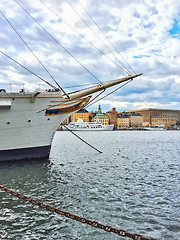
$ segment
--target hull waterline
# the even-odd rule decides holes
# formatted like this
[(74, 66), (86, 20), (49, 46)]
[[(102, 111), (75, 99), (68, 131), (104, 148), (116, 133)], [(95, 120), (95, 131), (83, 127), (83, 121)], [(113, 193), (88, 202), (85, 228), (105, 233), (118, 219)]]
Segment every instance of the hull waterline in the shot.
[(36, 147), (28, 148), (16, 149), (4, 150), (0, 151), (0, 161), (6, 161), (23, 160), (41, 159), (48, 159), (49, 157), (51, 146), (43, 146), (41, 147)]

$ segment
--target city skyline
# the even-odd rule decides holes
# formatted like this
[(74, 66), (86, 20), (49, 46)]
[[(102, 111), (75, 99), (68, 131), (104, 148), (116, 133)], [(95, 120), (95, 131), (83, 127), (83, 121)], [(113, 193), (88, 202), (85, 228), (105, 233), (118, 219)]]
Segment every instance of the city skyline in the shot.
[(139, 109), (132, 111), (131, 110), (124, 112), (126, 111), (120, 112), (116, 111), (116, 108), (112, 108), (111, 110), (107, 112), (103, 112), (100, 105), (99, 106), (97, 110), (98, 111), (90, 112), (89, 112), (85, 109), (81, 109), (75, 113), (72, 114), (69, 118), (64, 121), (64, 124), (68, 124), (70, 122), (76, 122), (80, 119), (81, 119), (85, 122), (96, 122), (97, 118), (103, 125), (114, 124), (115, 129), (117, 127), (130, 127), (134, 126), (138, 127), (143, 126), (161, 126), (170, 127), (179, 126), (180, 120), (180, 110), (157, 109)]
[[(79, 61), (94, 75), (90, 74), (74, 60), (41, 29), (22, 9), (15, 1), (2, 0), (0, 6), (5, 15), (30, 47), (42, 61), (52, 75), (67, 92), (79, 89), (70, 86), (92, 83), (98, 83), (97, 79), (103, 82), (121, 77), (125, 75), (124, 71), (107, 59), (107, 56), (117, 63), (120, 64), (113, 55), (114, 53), (132, 74), (133, 72), (127, 63), (138, 73), (143, 73), (143, 75), (94, 105), (87, 108), (90, 111), (97, 108), (100, 103), (105, 112), (114, 107), (120, 111), (132, 109), (151, 108), (171, 109), (180, 110), (180, 106), (179, 102), (180, 96), (179, 92), (180, 86), (180, 58), (179, 54), (180, 50), (180, 2), (177, 0), (166, 0), (159, 2), (152, 0), (119, 1), (81, 0), (82, 1), (73, 0), (70, 7), (67, 0), (59, 1), (43, 1), (59, 15), (54, 14), (43, 5), (39, 0), (25, 1), (21, 1), (22, 6), (50, 33)], [(1, 50), (43, 78), (53, 83), (52, 81), (2, 15), (0, 15), (1, 36), (0, 40)], [(44, 84), (23, 69), (1, 54), (0, 55), (1, 67), (0, 76), (0, 82), (1, 88), (16, 90), (23, 86), (32, 91), (38, 87), (45, 88)], [(87, 27), (86, 22), (98, 36), (112, 51), (110, 54), (108, 50), (92, 31)], [(100, 28), (110, 41), (109, 42), (95, 24), (93, 20), (97, 23)], [(90, 45), (92, 44), (106, 55), (103, 55)], [(65, 23), (67, 23), (82, 35), (79, 35)], [(115, 89), (115, 88), (106, 91), (105, 95)], [(116, 47), (119, 53), (113, 48), (110, 42)], [(91, 44), (85, 41), (84, 36)], [(91, 15), (92, 19), (89, 16), (86, 11)]]
[[(124, 110), (126, 109), (120, 110), (115, 107), (112, 107), (112, 108), (107, 110), (107, 111), (104, 110), (101, 104), (98, 104), (96, 109), (92, 108), (92, 110), (88, 110), (88, 108), (82, 108), (88, 111), (89, 112), (97, 112), (99, 108), (100, 107), (102, 111), (102, 113), (105, 113), (110, 111), (114, 108), (115, 108), (115, 109), (118, 113), (125, 112), (131, 112), (139, 110), (165, 110), (176, 111), (180, 111), (179, 109), (169, 109), (161, 108), (163, 109), (159, 108), (144, 108), (132, 109), (128, 109)], [(81, 111), (81, 110), (82, 109), (78, 110)]]

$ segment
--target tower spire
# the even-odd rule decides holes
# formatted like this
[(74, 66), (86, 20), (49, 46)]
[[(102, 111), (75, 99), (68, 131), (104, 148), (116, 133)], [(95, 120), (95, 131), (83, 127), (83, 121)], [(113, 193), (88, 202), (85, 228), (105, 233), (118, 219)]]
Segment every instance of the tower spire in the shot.
[(98, 108), (98, 113), (102, 113), (101, 106), (100, 104)]

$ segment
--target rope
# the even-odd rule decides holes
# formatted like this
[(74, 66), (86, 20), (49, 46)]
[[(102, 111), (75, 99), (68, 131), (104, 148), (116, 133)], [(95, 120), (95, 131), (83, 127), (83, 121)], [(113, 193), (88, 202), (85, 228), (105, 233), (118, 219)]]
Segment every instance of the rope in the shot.
[(105, 93), (105, 87), (100, 93), (87, 103), (83, 108), (87, 107), (91, 102), (93, 105), (93, 101), (97, 98), (102, 94), (103, 94), (104, 91)]
[(100, 153), (103, 153), (101, 151), (94, 147), (83, 139), (72, 131), (73, 130), (68, 129), (65, 125), (63, 125), (66, 129), (67, 130), (69, 131), (83, 142), (95, 150)]
[(118, 65), (121, 69), (121, 70), (127, 74), (131, 74), (129, 71), (120, 61), (111, 50), (101, 39), (96, 33), (90, 26), (80, 15), (69, 3), (67, 0), (64, 1), (69, 5), (69, 6), (79, 17), (86, 25), (96, 37), (108, 50), (125, 68), (125, 70), (117, 64), (115, 65)]
[(62, 92), (69, 98), (69, 96), (58, 83), (50, 73), (44, 65), (40, 60), (35, 54), (33, 51), (22, 37), (10, 22), (2, 12), (1, 10), (0, 12), (5, 19), (11, 27), (23, 42), (29, 50), (41, 65), (53, 80), (57, 85)]
[(134, 79), (132, 79), (130, 80), (119, 87), (109, 93), (104, 96), (93, 102), (91, 101), (93, 103), (89, 104), (89, 103), (85, 106), (88, 107), (92, 105), (105, 98), (118, 90), (132, 81)]
[(0, 184), (0, 189), (18, 198), (35, 205), (45, 209), (48, 211), (54, 212), (58, 214), (62, 215), (73, 220), (75, 220), (82, 223), (85, 223), (93, 227), (101, 229), (107, 232), (111, 232), (116, 234), (122, 237), (128, 237), (132, 239), (141, 240), (156, 240), (154, 239), (141, 236), (143, 235), (136, 234), (132, 234), (124, 230), (114, 228), (108, 225), (104, 225), (98, 222), (90, 220), (86, 218), (78, 216), (68, 212), (60, 210), (60, 209), (43, 203), (27, 196), (25, 196), (19, 193), (9, 189), (1, 185)]
[[(52, 12), (60, 19), (75, 32), (88, 42), (89, 44), (97, 50), (109, 60), (122, 70), (124, 71), (123, 68), (109, 57), (101, 50), (88, 40), (85, 36), (75, 29), (68, 23), (62, 18), (52, 9), (43, 2), (44, 1), (39, 0), (48, 10)], [(125, 68), (126, 68), (121, 62), (120, 62), (124, 67)], [(128, 72), (130, 73), (129, 70)]]
[[(111, 42), (113, 41), (110, 41), (110, 40), (106, 35), (102, 29), (103, 28), (100, 28), (96, 21), (94, 19), (90, 14), (80, 2), (80, 1), (78, 2), (79, 4), (89, 17), (97, 27), (103, 35), (113, 47), (117, 52), (129, 67), (129, 69), (130, 67), (132, 71), (136, 74), (135, 72), (130, 65), (125, 59), (122, 55), (118, 50), (116, 46)], [(129, 73), (131, 72), (129, 71), (128, 71), (127, 67), (121, 62), (117, 56), (116, 57), (116, 58)]]
[(17, 0), (13, 0), (26, 12), (26, 14), (29, 16), (45, 31), (60, 47), (61, 45), (61, 48), (65, 51), (80, 65), (92, 76), (100, 83), (102, 82), (91, 72), (76, 58), (63, 46), (62, 45), (56, 38), (51, 35), (53, 34), (50, 34), (36, 19), (21, 5)]
[(5, 56), (10, 59), (23, 68), (28, 71), (35, 76), (44, 82), (52, 87), (52, 88), (57, 89), (55, 86), (50, 83), (39, 76), (24, 66), (9, 56), (0, 50), (0, 54), (1, 53)]

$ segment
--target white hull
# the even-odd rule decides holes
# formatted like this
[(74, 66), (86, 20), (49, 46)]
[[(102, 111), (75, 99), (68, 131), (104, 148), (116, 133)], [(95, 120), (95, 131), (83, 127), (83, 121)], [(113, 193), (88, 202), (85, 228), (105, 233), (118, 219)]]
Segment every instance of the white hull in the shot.
[(168, 130), (166, 128), (158, 127), (145, 127), (142, 129), (149, 131), (163, 131)]
[[(74, 131), (112, 131), (113, 130), (113, 126), (107, 125), (109, 126), (107, 126), (103, 128), (96, 128), (92, 129), (92, 128), (90, 129), (86, 128), (83, 129), (81, 128), (82, 129), (78, 128), (80, 129), (74, 128), (70, 128), (68, 127), (69, 130)], [(68, 129), (63, 128), (63, 131), (66, 131)]]
[(84, 122), (80, 119), (78, 119), (78, 121), (74, 123), (70, 123), (70, 124), (64, 127), (63, 125), (62, 130), (63, 130), (67, 131), (65, 130), (78, 131), (109, 131), (113, 130), (114, 126), (113, 124), (111, 125), (102, 125), (101, 123), (95, 122)]
[[(74, 112), (83, 107), (87, 102), (89, 98), (80, 99), (72, 101), (68, 101), (63, 98), (59, 92), (45, 92), (40, 94), (34, 99), (32, 98), (32, 94), (20, 93), (11, 94), (9, 93), (1, 93), (0, 96), (0, 160), (9, 160), (29, 158), (33, 158), (33, 154), (37, 158), (48, 157), (53, 137), (59, 125), (69, 116)], [(60, 104), (62, 105), (52, 107), (52, 105), (57, 105)], [(51, 108), (46, 111), (46, 110), (51, 104)]]

